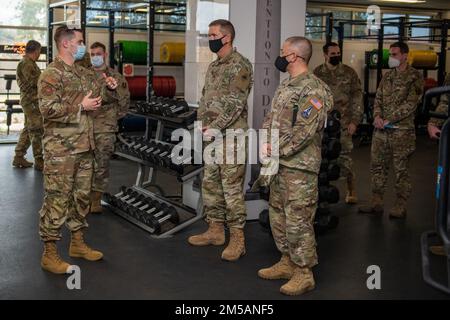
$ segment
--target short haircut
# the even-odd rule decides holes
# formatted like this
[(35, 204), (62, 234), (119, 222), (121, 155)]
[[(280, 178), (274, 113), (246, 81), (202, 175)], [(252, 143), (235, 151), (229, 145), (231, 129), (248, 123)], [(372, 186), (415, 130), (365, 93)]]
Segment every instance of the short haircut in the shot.
[(36, 53), (34, 52), (38, 51), (40, 52), (42, 46), (41, 45), (38, 41), (33, 40), (29, 40), (26, 44), (25, 49), (25, 53)]
[(300, 36), (296, 36), (286, 39), (286, 42), (290, 44), (295, 50), (300, 57), (304, 58), (307, 64), (308, 64), (312, 55), (312, 44), (310, 40), (304, 37)]
[(106, 51), (106, 47), (103, 43), (99, 42), (94, 42), (90, 47), (90, 49), (102, 48), (105, 53)]
[(81, 34), (82, 30), (80, 29), (73, 29), (69, 28), (65, 25), (62, 25), (57, 28), (54, 35), (54, 40), (58, 48), (62, 40), (67, 39), (71, 40), (75, 37), (75, 33), (78, 32), (80, 32)]
[(221, 31), (222, 33), (231, 35), (231, 41), (233, 42), (235, 38), (235, 29), (233, 25), (230, 21), (223, 19), (213, 20), (209, 25), (209, 27), (214, 26), (220, 26)]
[(396, 42), (392, 44), (391, 43), (390, 48), (399, 48), (401, 53), (404, 54), (409, 53), (409, 47), (406, 43), (402, 42)]
[(323, 47), (323, 52), (324, 54), (328, 54), (328, 49), (331, 47), (336, 47), (340, 46), (336, 43), (334, 42), (330, 42), (326, 43)]

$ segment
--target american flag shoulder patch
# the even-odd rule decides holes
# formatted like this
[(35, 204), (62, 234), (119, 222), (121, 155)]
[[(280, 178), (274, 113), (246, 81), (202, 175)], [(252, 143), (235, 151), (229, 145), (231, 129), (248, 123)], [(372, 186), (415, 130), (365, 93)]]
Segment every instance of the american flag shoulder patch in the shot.
[(309, 101), (314, 107), (315, 109), (320, 110), (323, 106), (321, 102), (321, 101), (314, 97), (315, 98), (311, 98)]

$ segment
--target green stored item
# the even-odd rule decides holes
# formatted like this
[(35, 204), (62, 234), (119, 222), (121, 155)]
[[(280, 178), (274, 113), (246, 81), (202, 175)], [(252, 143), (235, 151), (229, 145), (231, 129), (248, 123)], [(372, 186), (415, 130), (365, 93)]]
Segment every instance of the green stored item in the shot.
[(141, 41), (120, 40), (116, 42), (122, 44), (122, 63), (133, 63), (137, 65), (147, 65), (147, 42)]
[[(378, 51), (377, 49), (373, 49), (370, 55), (370, 66), (375, 67), (377, 66), (378, 58)], [(385, 69), (386, 68), (388, 67), (389, 53), (389, 49), (383, 49), (383, 54), (382, 65)]]

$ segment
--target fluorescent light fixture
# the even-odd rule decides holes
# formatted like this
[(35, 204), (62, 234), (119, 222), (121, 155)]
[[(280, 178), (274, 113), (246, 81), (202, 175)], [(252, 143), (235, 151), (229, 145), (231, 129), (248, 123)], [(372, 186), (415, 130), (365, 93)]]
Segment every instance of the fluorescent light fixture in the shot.
[(400, 3), (411, 4), (426, 3), (426, 0), (380, 0), (381, 2), (385, 2)]
[(97, 15), (93, 18), (102, 19), (106, 19), (109, 17), (106, 15)]

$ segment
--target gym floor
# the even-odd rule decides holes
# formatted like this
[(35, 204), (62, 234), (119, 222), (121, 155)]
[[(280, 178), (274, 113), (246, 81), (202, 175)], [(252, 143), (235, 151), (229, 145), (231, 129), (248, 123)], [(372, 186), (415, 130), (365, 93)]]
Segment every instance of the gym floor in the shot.
[[(338, 228), (318, 237), (319, 265), (314, 268), (317, 289), (300, 297), (289, 298), (279, 294), (279, 288), (285, 281), (270, 281), (259, 279), (256, 272), (259, 268), (269, 266), (280, 258), (269, 234), (256, 222), (249, 222), (246, 229), (247, 245), (247, 254), (237, 263), (222, 262), (220, 258), (222, 247), (193, 248), (186, 241), (187, 237), (206, 228), (205, 222), (199, 222), (168, 239), (155, 239), (145, 232), (120, 217), (108, 212), (101, 215), (89, 216), (88, 220), (90, 225), (86, 238), (89, 243), (104, 252), (105, 258), (100, 262), (90, 262), (68, 258), (69, 234), (65, 228), (59, 248), (62, 257), (81, 267), (81, 290), (68, 290), (66, 286), (66, 276), (56, 276), (43, 271), (39, 266), (42, 247), (38, 235), (38, 212), (42, 203), (42, 174), (31, 169), (15, 169), (11, 167), (14, 145), (0, 145), (0, 178), (3, 188), (0, 193), (1, 212), (0, 217), (0, 299), (265, 299), (449, 299), (446, 295), (428, 286), (422, 279), (420, 241), (421, 233), (433, 228), (435, 172), (437, 145), (424, 136), (418, 136), (417, 150), (410, 165), (414, 187), (409, 206), (409, 214), (406, 221), (390, 221), (386, 214), (382, 217), (358, 215), (356, 206), (338, 204), (333, 207), (333, 212), (341, 218)], [(363, 146), (354, 150), (354, 159), (358, 182), (358, 195), (361, 200), (367, 200), (370, 194), (369, 185), (370, 146)], [(134, 182), (137, 166), (125, 160), (113, 160), (110, 191), (115, 193), (121, 185), (130, 185)], [(367, 275), (366, 270), (369, 265), (378, 265), (381, 269), (381, 290), (368, 290), (366, 286)], [(445, 258), (434, 256), (431, 260), (437, 275), (445, 279)], [(176, 190), (176, 180), (160, 174), (156, 180), (164, 181), (164, 190)], [(386, 196), (387, 211), (393, 205), (394, 193), (390, 190)], [(343, 182), (339, 180), (338, 185), (343, 195)]]

